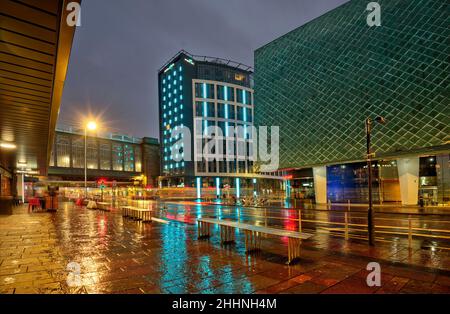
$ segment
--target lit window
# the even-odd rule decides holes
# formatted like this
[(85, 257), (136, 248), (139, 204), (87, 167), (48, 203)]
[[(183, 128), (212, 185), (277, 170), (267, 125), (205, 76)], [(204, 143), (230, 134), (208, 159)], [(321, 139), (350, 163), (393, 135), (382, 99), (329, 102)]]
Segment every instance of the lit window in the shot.
[(171, 84), (169, 84), (168, 86), (169, 90), (171, 88)]
[(163, 101), (167, 100), (166, 99), (166, 96), (163, 96)]
[(166, 92), (166, 88), (163, 88), (163, 92)]
[(180, 95), (180, 100), (183, 100), (183, 95)]
[(177, 103), (178, 101), (178, 99), (176, 97), (174, 100), (174, 103)]
[(180, 73), (182, 70), (182, 66), (180, 64), (179, 69)]
[(239, 81), (243, 81), (245, 77), (243, 74), (237, 74), (236, 72), (235, 76), (235, 80)]
[(182, 76), (180, 74), (179, 79), (181, 83), (182, 80)]
[(177, 85), (177, 80), (175, 78), (173, 82), (175, 86), (176, 83)]
[(169, 73), (168, 78), (169, 82), (171, 79), (171, 75)]
[(172, 103), (170, 100), (168, 104), (169, 106), (169, 108), (172, 104)]
[(170, 93), (169, 93), (168, 96), (170, 99), (172, 94)]
[(182, 115), (181, 113), (180, 118), (183, 119), (183, 114)]
[(183, 88), (181, 84), (179, 88), (180, 90), (180, 92)]

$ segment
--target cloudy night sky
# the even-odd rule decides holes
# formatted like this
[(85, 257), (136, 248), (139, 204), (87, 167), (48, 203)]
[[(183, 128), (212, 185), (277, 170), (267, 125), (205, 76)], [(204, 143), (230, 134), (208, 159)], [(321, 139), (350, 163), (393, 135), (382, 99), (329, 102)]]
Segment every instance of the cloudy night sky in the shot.
[(205, 55), (229, 59), (253, 66), (253, 56), (254, 50), (332, 9), (348, 1), (345, 0), (87, 0), (82, 0), (81, 26), (76, 31), (59, 119), (59, 123), (74, 124), (80, 121), (84, 115), (89, 114), (100, 117), (104, 129), (121, 132), (140, 137), (146, 136), (158, 137), (158, 113), (157, 72), (160, 67), (181, 49), (196, 55)]

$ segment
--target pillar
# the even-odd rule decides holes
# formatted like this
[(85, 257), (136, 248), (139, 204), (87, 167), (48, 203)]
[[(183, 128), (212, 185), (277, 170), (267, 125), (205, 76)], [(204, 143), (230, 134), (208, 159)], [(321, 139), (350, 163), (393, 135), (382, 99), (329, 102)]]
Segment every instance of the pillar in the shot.
[(24, 179), (24, 175), (23, 173), (21, 174), (17, 174), (16, 187), (17, 195), (21, 200), (23, 203), (25, 200), (25, 186)]
[(402, 205), (417, 205), (418, 203), (419, 174), (419, 157), (413, 157), (411, 158), (403, 158), (397, 160), (397, 164), (400, 186), (401, 197)]
[(440, 155), (436, 156), (436, 161), (437, 183), (437, 199), (438, 203), (442, 204), (447, 203), (450, 199), (449, 186), (450, 188), (450, 154), (446, 154), (444, 155)]
[(313, 169), (314, 187), (315, 195), (315, 199), (317, 204), (326, 204), (327, 202), (327, 179), (326, 166), (321, 166), (323, 167), (314, 167)]

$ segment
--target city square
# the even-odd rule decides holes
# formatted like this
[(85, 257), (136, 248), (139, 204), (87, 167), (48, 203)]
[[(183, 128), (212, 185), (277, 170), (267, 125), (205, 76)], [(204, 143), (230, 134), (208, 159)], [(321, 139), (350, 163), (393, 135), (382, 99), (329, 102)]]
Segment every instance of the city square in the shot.
[[(207, 1), (138, 1), (0, 0), (0, 295), (90, 294), (227, 295), (265, 296), (307, 294), (450, 294), (450, 128), (448, 3), (444, 0), (349, 0), (264, 2), (232, 0), (228, 3)], [(202, 299), (194, 299), (173, 298), (172, 309), (206, 309)], [(276, 297), (264, 299), (268, 308), (276, 306)]]

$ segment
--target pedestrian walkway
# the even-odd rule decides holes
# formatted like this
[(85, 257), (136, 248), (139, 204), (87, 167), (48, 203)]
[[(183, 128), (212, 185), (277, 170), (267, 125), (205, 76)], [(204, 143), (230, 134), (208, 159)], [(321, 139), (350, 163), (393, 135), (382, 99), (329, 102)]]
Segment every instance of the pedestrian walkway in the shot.
[[(243, 234), (237, 234), (235, 246), (221, 247), (219, 237), (198, 241), (196, 225), (173, 221), (177, 219), (162, 212), (160, 218), (170, 223), (142, 223), (123, 219), (119, 211), (103, 212), (72, 207), (67, 204), (55, 213), (24, 213), (22, 209), (9, 216), (0, 216), (0, 293), (450, 293), (450, 256), (448, 252), (416, 249), (412, 250), (390, 244), (379, 243), (375, 248), (368, 247), (365, 242), (351, 241), (319, 235), (303, 242), (300, 262), (291, 266), (285, 265), (287, 240), (274, 238), (264, 239), (261, 253), (246, 256), (244, 249)], [(381, 287), (369, 287), (365, 281), (369, 272), (366, 268), (369, 262), (379, 262), (381, 266)]]

